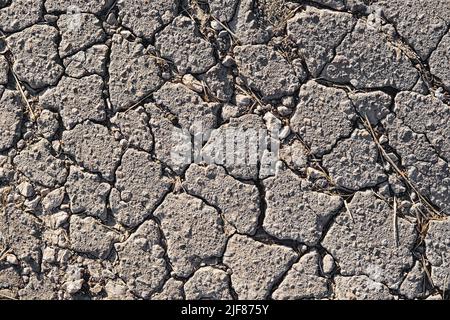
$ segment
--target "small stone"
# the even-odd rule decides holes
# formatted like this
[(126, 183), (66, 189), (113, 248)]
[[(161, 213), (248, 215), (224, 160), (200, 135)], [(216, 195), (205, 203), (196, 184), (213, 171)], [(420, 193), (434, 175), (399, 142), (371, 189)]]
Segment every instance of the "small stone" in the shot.
[(189, 74), (185, 74), (182, 79), (183, 84), (189, 88), (190, 89), (198, 93), (202, 93), (203, 91), (203, 87), (201, 82), (196, 79), (193, 75)]
[(236, 105), (240, 107), (247, 107), (251, 105), (252, 103), (252, 98), (248, 96), (239, 94), (237, 95), (236, 96)]
[(67, 222), (69, 218), (69, 214), (67, 212), (61, 211), (56, 213), (55, 213), (51, 216), (52, 220), (52, 226), (55, 230), (56, 229), (63, 227)]
[(46, 247), (43, 251), (43, 253), (42, 260), (47, 263), (54, 263), (56, 260), (56, 251), (55, 249), (50, 247)]
[(328, 275), (332, 273), (335, 267), (335, 263), (334, 258), (329, 254), (327, 254), (323, 257), (322, 262), (322, 267), (324, 274), (326, 274)]
[(33, 196), (35, 192), (32, 184), (28, 182), (24, 182), (19, 185), (18, 186), (17, 188), (21, 195), (27, 198), (29, 198)]
[(6, 260), (9, 264), (14, 265), (18, 265), (19, 263), (19, 261), (15, 255), (11, 254), (7, 254), (6, 256)]
[(222, 60), (222, 65), (229, 68), (235, 66), (236, 64), (236, 63), (233, 57), (232, 57), (228, 55)]
[(279, 106), (277, 109), (278, 112), (281, 116), (286, 117), (290, 115), (291, 113), (292, 115), (293, 110), (285, 106)]
[(44, 199), (43, 197), (42, 203), (43, 207), (46, 212), (50, 212), (54, 210), (60, 206), (64, 198), (65, 193), (65, 189), (64, 188), (60, 188), (50, 192)]
[(38, 131), (40, 135), (49, 140), (51, 140), (55, 135), (59, 128), (59, 114), (46, 109), (44, 109), (40, 114), (37, 120)]
[(66, 288), (66, 292), (71, 295), (75, 294), (76, 293), (81, 290), (84, 283), (84, 279), (79, 279), (79, 280), (67, 282), (64, 284)]

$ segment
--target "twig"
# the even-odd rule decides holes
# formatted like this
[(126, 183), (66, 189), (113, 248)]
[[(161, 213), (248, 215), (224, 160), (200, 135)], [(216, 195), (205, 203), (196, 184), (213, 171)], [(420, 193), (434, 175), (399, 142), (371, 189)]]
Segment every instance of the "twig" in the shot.
[(408, 185), (411, 189), (415, 191), (419, 198), (432, 212), (438, 216), (441, 216), (441, 213), (436, 211), (433, 206), (421, 193), (414, 185), (403, 171), (399, 169), (395, 162), (391, 159), (387, 153), (381, 145), (368, 119), (367, 114), (364, 119), (362, 119), (366, 126), (369, 130), (371, 135), (379, 150), (382, 155), (386, 160), (403, 179)]
[(22, 98), (26, 104), (30, 115), (31, 120), (34, 122), (36, 121), (36, 116), (27, 99), (23, 90), (20, 82), (18, 78), (14, 72), (12, 72), (13, 75)]
[(141, 105), (142, 101), (143, 103), (144, 101), (152, 96), (153, 92), (149, 94), (148, 94), (140, 99), (140, 100), (133, 105), (127, 108), (124, 112), (126, 114), (128, 111), (133, 109)]
[(238, 44), (242, 43), (241, 42), (237, 36), (223, 23), (214, 16), (212, 14), (211, 17), (225, 29), (232, 37), (236, 42)]
[(0, 253), (0, 262), (4, 257), (5, 255), (12, 251), (11, 250), (11, 249), (7, 247)]
[[(15, 80), (16, 84), (23, 99), (27, 106), (30, 117), (33, 122), (35, 122), (36, 118), (36, 116), (28, 100), (25, 95), (20, 82), (13, 68), (14, 56), (11, 50), (7, 44), (6, 47), (6, 52), (9, 52), (10, 57), (13, 61), (9, 61), (10, 59), (7, 59), (8, 63), (9, 62), (10, 66), (9, 66)], [(1, 39), (5, 38), (4, 37), (4, 34), (0, 31)]]
[(262, 107), (264, 106), (261, 100), (252, 90), (243, 88), (242, 86), (236, 84), (236, 87), (242, 91), (244, 93), (253, 97), (260, 106)]
[(395, 243), (398, 248), (399, 245), (399, 240), (398, 227), (397, 222), (398, 224), (397, 213), (397, 200), (395, 196), (394, 197), (394, 205), (393, 203), (394, 210), (393, 223), (394, 233)]
[(434, 286), (431, 275), (427, 268), (425, 267), (427, 266), (424, 256), (422, 256), (422, 265), (426, 275), (427, 275), (427, 277), (430, 283)]
[(355, 222), (354, 218), (349, 207), (347, 202), (344, 200), (344, 205), (347, 211), (353, 222)]

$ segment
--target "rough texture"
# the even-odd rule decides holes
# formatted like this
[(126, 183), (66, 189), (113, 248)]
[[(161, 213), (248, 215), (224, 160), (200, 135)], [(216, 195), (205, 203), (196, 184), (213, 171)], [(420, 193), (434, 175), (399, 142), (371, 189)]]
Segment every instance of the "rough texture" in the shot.
[(117, 270), (120, 277), (126, 282), (129, 289), (135, 294), (143, 298), (147, 298), (158, 289), (162, 287), (165, 278), (167, 274), (167, 264), (164, 258), (164, 250), (161, 245), (161, 234), (156, 223), (151, 220), (145, 222), (124, 242), (116, 244), (116, 248), (119, 256), (119, 263)]
[(319, 4), (327, 6), (331, 8), (341, 10), (345, 8), (345, 1), (343, 0), (315, 0), (312, 2), (315, 2)]
[(54, 112), (52, 112), (46, 109), (42, 110), (37, 120), (38, 134), (49, 140), (51, 140), (55, 135), (59, 128), (59, 114)]
[(437, 76), (441, 80), (448, 90), (450, 90), (450, 72), (449, 68), (445, 67), (449, 63), (450, 59), (449, 46), (450, 48), (450, 32), (448, 32), (442, 39), (437, 48), (432, 54), (429, 60), (430, 68), (433, 75)]
[(37, 219), (31, 214), (23, 212), (12, 204), (2, 207), (2, 213), (0, 216), (0, 239), (2, 244), (10, 248), (14, 253), (18, 259), (22, 259), (30, 264), (35, 269), (39, 268), (42, 256), (41, 252), (42, 244), (42, 238), (41, 236), (42, 228), (39, 224)]
[(15, 0), (10, 3), (10, 5), (0, 9), (0, 30), (7, 32), (16, 32), (32, 25), (38, 22), (42, 18), (43, 10), (43, 0)]
[[(410, 128), (404, 124), (402, 120), (393, 116), (389, 116), (384, 123), (385, 127), (389, 129), (388, 133), (389, 143), (401, 157), (401, 164), (406, 168), (406, 172), (408, 177), (415, 187), (423, 196), (427, 197), (446, 214), (450, 214), (450, 207), (449, 203), (450, 195), (450, 169), (447, 162), (439, 156), (437, 151), (440, 145), (445, 149), (447, 146), (445, 141), (449, 136), (439, 134), (439, 131), (446, 130), (447, 126), (441, 128), (438, 126), (430, 132), (430, 136), (437, 143), (436, 147), (431, 144), (426, 135), (415, 132)], [(406, 116), (405, 121), (411, 121), (411, 124), (419, 129), (431, 124), (428, 119), (433, 119), (433, 110), (426, 109), (429, 112), (422, 112), (419, 119), (412, 119)], [(445, 120), (447, 109), (438, 108), (437, 111), (444, 112), (434, 117), (438, 124), (442, 120), (441, 116), (443, 116)], [(423, 118), (428, 122), (420, 122)], [(399, 99), (398, 103), (403, 104)], [(420, 102), (420, 96), (417, 96)]]
[[(267, 245), (242, 235), (235, 235), (229, 241), (224, 256), (224, 263), (232, 269), (231, 282), (240, 300), (241, 299), (266, 299), (275, 282), (289, 269), (294, 261), (298, 256), (293, 250), (283, 246), (275, 245)], [(253, 257), (253, 259), (247, 259), (244, 257)]]
[(238, 118), (232, 118), (228, 124), (225, 124), (216, 130), (212, 131), (210, 138), (202, 150), (202, 155), (204, 159), (212, 163), (224, 166), (229, 174), (237, 178), (244, 179), (255, 179), (258, 177), (259, 163), (261, 159), (264, 148), (264, 144), (268, 135), (266, 128), (261, 118), (255, 115), (246, 115)]
[(149, 122), (149, 117), (144, 108), (140, 106), (139, 108), (130, 110), (125, 112), (119, 112), (111, 119), (111, 123), (115, 124), (119, 129), (124, 139), (126, 139), (129, 145), (135, 148), (143, 150), (147, 152), (151, 152), (153, 147), (153, 136), (150, 128), (148, 124)]
[(215, 64), (215, 59), (213, 55), (213, 50), (212, 45), (201, 38), (197, 27), (193, 21), (187, 17), (178, 16), (171, 24), (162, 31), (156, 35), (156, 47), (161, 53), (162, 57), (171, 60), (175, 65), (179, 73), (183, 74), (188, 73), (202, 73), (206, 71)]
[(69, 229), (71, 248), (76, 251), (89, 254), (95, 257), (103, 259), (107, 258), (113, 246), (113, 242), (118, 240), (118, 236), (108, 228), (97, 221), (93, 217), (82, 218), (76, 215), (72, 215), (70, 219), (70, 229)]
[(294, 131), (298, 133), (306, 144), (310, 147), (313, 154), (322, 155), (333, 148), (337, 141), (341, 138), (349, 136), (352, 131), (352, 120), (354, 117), (354, 110), (351, 101), (343, 90), (326, 87), (315, 82), (311, 81), (301, 87), (299, 97), (299, 103), (291, 120), (291, 124)]
[(413, 0), (379, 0), (375, 2), (375, 6), (381, 8), (384, 16), (395, 25), (398, 32), (417, 53), (424, 62), (429, 55), (438, 44), (450, 24), (450, 19), (446, 13), (450, 10), (450, 2), (443, 0), (431, 0), (427, 1)]
[(158, 88), (162, 83), (160, 76), (160, 69), (156, 62), (155, 58), (147, 54), (143, 45), (135, 42), (131, 42), (118, 35), (114, 35), (112, 39), (111, 53), (109, 69), (109, 89), (111, 98), (111, 102), (115, 110), (123, 110), (131, 106), (138, 101)]
[(40, 103), (42, 107), (59, 112), (66, 128), (71, 129), (77, 124), (87, 120), (102, 122), (106, 117), (105, 108), (105, 103), (102, 96), (103, 84), (102, 78), (96, 74), (79, 79), (64, 77), (59, 81), (58, 86), (47, 91), (40, 98)]
[(217, 109), (217, 105), (213, 103), (207, 103), (203, 101), (199, 95), (182, 84), (175, 84), (168, 82), (153, 94), (156, 104), (166, 107), (171, 114), (175, 115), (180, 126), (188, 131), (193, 135), (198, 133), (202, 133), (215, 127), (216, 125)]
[(6, 85), (8, 81), (8, 76), (9, 66), (6, 58), (2, 55), (0, 55), (0, 85)]
[(411, 92), (402, 92), (397, 95), (395, 101), (395, 106), (394, 111), (404, 124), (416, 133), (425, 135), (431, 144), (442, 158), (446, 159), (450, 159), (450, 127), (447, 125), (450, 121), (450, 109), (449, 105), (445, 104), (441, 101), (431, 96), (425, 96)]
[(104, 32), (100, 21), (95, 15), (83, 13), (75, 13), (73, 14), (66, 14), (60, 16), (57, 22), (58, 28), (61, 34), (61, 40), (59, 44), (59, 53), (61, 58), (63, 58), (86, 48), (97, 42), (101, 42), (106, 36)]
[[(124, 26), (132, 30), (136, 36), (150, 39), (154, 36), (155, 32), (159, 31), (162, 27), (168, 24), (176, 16), (178, 9), (178, 1), (176, 0), (155, 1), (143, 0), (122, 0), (118, 2), (119, 14), (119, 18)], [(142, 10), (146, 6), (150, 6), (149, 10)]]
[(265, 195), (267, 206), (263, 227), (268, 233), (282, 240), (294, 240), (311, 245), (316, 245), (322, 236), (322, 231), (334, 214), (339, 210), (342, 205), (342, 199), (338, 196), (333, 196), (309, 190), (307, 181), (300, 178), (289, 170), (278, 173), (276, 177), (264, 179)]
[(106, 200), (111, 188), (109, 184), (102, 182), (100, 178), (96, 175), (84, 172), (78, 167), (72, 166), (66, 182), (66, 191), (70, 200), (70, 207), (72, 212), (77, 214), (81, 213), (105, 220), (107, 212), (106, 209)]
[(400, 287), (399, 292), (403, 295), (408, 299), (420, 299), (425, 295), (426, 291), (426, 274), (420, 262), (416, 261), (416, 262), (413, 268), (407, 275), (405, 279), (402, 283)]
[(186, 299), (193, 300), (231, 300), (232, 298), (229, 288), (230, 283), (230, 279), (227, 273), (222, 270), (211, 267), (204, 267), (197, 270), (193, 276), (185, 283), (184, 288)]
[(374, 281), (368, 277), (364, 275), (356, 276), (347, 277), (337, 276), (335, 279), (335, 294), (337, 299), (344, 300), (392, 300), (394, 297), (390, 294), (389, 290), (386, 286), (381, 283)]
[(161, 164), (151, 159), (147, 153), (130, 149), (125, 152), (122, 158), (121, 163), (116, 172), (116, 178), (115, 188), (111, 191), (110, 200), (110, 206), (113, 214), (120, 223), (130, 227), (134, 227), (140, 224), (159, 204), (170, 187), (170, 180), (163, 175)]
[(230, 21), (233, 17), (235, 13), (236, 7), (239, 2), (238, 0), (208, 0), (209, 3), (211, 14), (220, 21), (225, 22), (226, 22)]
[(64, 165), (63, 161), (59, 160), (53, 154), (53, 150), (48, 140), (42, 139), (23, 150), (14, 158), (14, 163), (17, 167), (17, 169), (34, 182), (49, 187), (54, 187), (57, 185), (64, 183), (67, 176), (67, 170)]
[(306, 10), (298, 13), (291, 19), (287, 22), (287, 33), (289, 37), (296, 45), (299, 49), (300, 53), (304, 58), (309, 70), (314, 77), (318, 76), (325, 65), (333, 59), (334, 55), (334, 49), (341, 43), (344, 38), (352, 29), (355, 23), (354, 19), (351, 14), (334, 12), (335, 11), (321, 10), (309, 7)]
[(64, 131), (62, 138), (64, 151), (75, 158), (80, 165), (86, 169), (95, 173), (100, 173), (106, 180), (113, 180), (115, 168), (119, 162), (122, 151), (119, 144), (110, 133), (107, 127), (88, 121), (74, 127), (72, 130)]
[(401, 218), (397, 218), (396, 234), (392, 220), (393, 211), (384, 201), (376, 198), (372, 191), (356, 192), (348, 207), (348, 212), (344, 212), (339, 215), (321, 243), (336, 259), (340, 267), (342, 276), (351, 276), (366, 275), (374, 281), (385, 284), (391, 288), (397, 288), (400, 283), (403, 270), (413, 265), (413, 258), (410, 251), (415, 243), (416, 237), (414, 225)]
[[(450, 17), (449, 0), (53, 0), (0, 0), (0, 299), (117, 300), (242, 299), (317, 300), (364, 299), (426, 300), (449, 299), (450, 133)], [(192, 316), (207, 311), (190, 304)], [(252, 306), (240, 308), (247, 316)]]
[(431, 265), (431, 279), (434, 285), (438, 287), (442, 290), (449, 290), (450, 288), (449, 280), (450, 276), (450, 244), (449, 240), (450, 226), (450, 221), (448, 218), (441, 221), (431, 221), (429, 227), (425, 240), (427, 257)]
[(327, 280), (319, 275), (319, 255), (315, 250), (302, 256), (298, 262), (293, 265), (279, 286), (272, 295), (272, 298), (279, 300), (283, 300), (312, 299), (310, 298), (321, 299), (328, 295), (328, 289)]
[(150, 124), (154, 139), (154, 152), (157, 159), (173, 170), (176, 174), (181, 175), (187, 167), (192, 161), (192, 146), (190, 133), (183, 130), (175, 126), (174, 125), (171, 119), (171, 115), (166, 113), (154, 104), (149, 104), (144, 106), (150, 115)]
[(230, 28), (236, 38), (243, 44), (259, 44), (266, 43), (270, 38), (272, 31), (267, 29), (262, 26), (261, 21), (257, 17), (255, 13), (255, 1), (251, 0), (242, 0), (236, 8), (235, 13), (233, 18), (230, 22)]
[(356, 130), (349, 139), (344, 140), (338, 143), (334, 149), (328, 154), (323, 157), (324, 168), (328, 169), (330, 176), (337, 185), (344, 188), (352, 190), (359, 190), (365, 188), (372, 187), (379, 184), (387, 179), (384, 173), (381, 165), (377, 163), (379, 157), (379, 153), (376, 145), (373, 141), (371, 135), (366, 130)]
[(173, 271), (177, 276), (187, 277), (203, 262), (214, 257), (220, 257), (224, 249), (227, 238), (223, 230), (223, 223), (217, 211), (212, 207), (207, 205), (201, 200), (186, 194), (175, 195), (171, 194), (166, 197), (164, 201), (153, 214), (159, 220), (167, 242), (167, 253), (172, 265)]
[(99, 13), (103, 10), (111, 5), (113, 1), (111, 0), (100, 0), (96, 1), (82, 0), (45, 0), (45, 7), (48, 12), (58, 12), (60, 11), (72, 13), (81, 12), (87, 12), (95, 14)]
[(168, 280), (167, 281), (162, 288), (161, 292), (155, 293), (152, 297), (153, 300), (183, 300), (184, 293), (183, 288), (183, 282), (172, 278)]
[(238, 232), (251, 234), (255, 232), (260, 212), (259, 208), (260, 204), (259, 193), (257, 187), (253, 185), (243, 183), (227, 175), (222, 167), (211, 165), (206, 167), (202, 167), (193, 163), (186, 172), (186, 181), (183, 185), (187, 192), (206, 200), (207, 203), (219, 208), (225, 220), (237, 229)]
[(97, 74), (101, 76), (104, 76), (106, 72), (106, 57), (109, 50), (108, 46), (102, 44), (98, 44), (91, 47), (84, 51), (81, 51), (71, 56), (64, 59), (63, 62), (65, 67), (65, 71), (68, 76), (76, 78), (80, 78), (87, 75)]
[(33, 88), (38, 89), (51, 85), (55, 85), (63, 73), (63, 68), (59, 62), (57, 47), (56, 43), (58, 35), (57, 29), (47, 25), (35, 25), (20, 32), (14, 34), (7, 38), (7, 43), (14, 57), (13, 70), (19, 79), (26, 82)]
[[(366, 22), (360, 20), (357, 23), (353, 32), (346, 37), (336, 50), (336, 54), (331, 63), (327, 64), (322, 73), (322, 76), (331, 81), (342, 83), (350, 83), (357, 88), (372, 88), (391, 87), (400, 90), (407, 90), (412, 88), (415, 84), (418, 77), (418, 73), (407, 56), (388, 39), (386, 33), (391, 32), (388, 30), (378, 30), (377, 26), (373, 26)], [(374, 45), (367, 45), (370, 43)]]
[(255, 90), (261, 94), (263, 98), (267, 99), (280, 98), (283, 96), (293, 94), (298, 88), (300, 84), (299, 77), (294, 73), (293, 69), (281, 54), (269, 46), (261, 45), (248, 45), (235, 47), (234, 52), (240, 75), (244, 81), (251, 89)]
[(358, 114), (365, 120), (367, 119), (372, 125), (376, 125), (390, 113), (390, 107), (392, 103), (392, 98), (387, 94), (381, 91), (373, 91), (375, 92), (359, 93), (350, 93), (349, 96)]
[(218, 100), (226, 102), (230, 100), (234, 92), (234, 80), (232, 75), (227, 68), (220, 64), (217, 64), (209, 70), (205, 75), (204, 80), (208, 88), (211, 92)]
[(23, 103), (19, 94), (15, 91), (5, 90), (1, 96), (0, 103), (0, 112), (1, 116), (0, 121), (0, 151), (10, 148), (14, 145), (13, 144), (19, 135), (19, 131), (23, 115)]

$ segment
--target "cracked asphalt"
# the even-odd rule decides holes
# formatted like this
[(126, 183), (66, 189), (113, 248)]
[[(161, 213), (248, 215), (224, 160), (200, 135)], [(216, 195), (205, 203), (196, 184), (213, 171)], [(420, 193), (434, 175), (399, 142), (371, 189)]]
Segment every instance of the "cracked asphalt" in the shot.
[(141, 299), (164, 300), (193, 299), (450, 299), (450, 0), (117, 0), (0, 0), (0, 299)]

